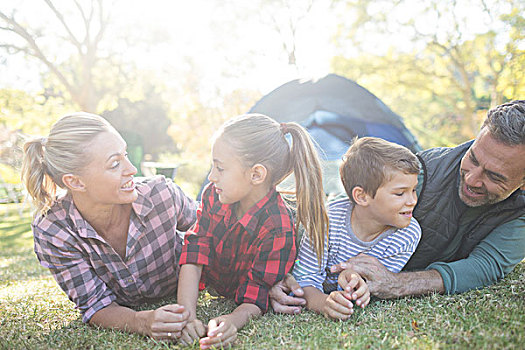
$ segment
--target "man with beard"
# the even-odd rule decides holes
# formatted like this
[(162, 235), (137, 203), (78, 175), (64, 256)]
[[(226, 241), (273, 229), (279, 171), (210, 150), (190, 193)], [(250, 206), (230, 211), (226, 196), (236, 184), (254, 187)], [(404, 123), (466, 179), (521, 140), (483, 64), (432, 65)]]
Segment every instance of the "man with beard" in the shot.
[[(380, 298), (395, 298), (410, 295), (420, 295), (434, 292), (450, 294), (459, 293), (493, 284), (509, 273), (525, 257), (525, 100), (517, 100), (500, 105), (489, 111), (476, 139), (453, 148), (434, 148), (419, 153), (422, 168), (418, 189), (419, 201), (413, 215), (421, 225), (423, 234), (418, 248), (401, 273), (396, 274), (389, 271), (373, 257), (362, 254), (346, 262), (331, 267), (332, 272), (340, 272), (349, 267), (365, 278), (369, 286), (371, 294)], [(290, 275), (273, 287), (271, 294), (274, 311), (287, 313), (299, 313), (304, 302), (302, 291)], [(287, 295), (291, 290), (294, 296)]]

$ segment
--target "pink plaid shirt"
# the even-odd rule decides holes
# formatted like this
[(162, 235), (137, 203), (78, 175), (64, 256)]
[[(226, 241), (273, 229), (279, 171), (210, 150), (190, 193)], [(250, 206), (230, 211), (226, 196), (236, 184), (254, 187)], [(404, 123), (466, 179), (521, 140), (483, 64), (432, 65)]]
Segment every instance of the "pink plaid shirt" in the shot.
[(195, 221), (197, 204), (183, 193), (181, 189), (170, 180), (159, 176), (137, 182), (138, 199), (133, 203), (127, 241), (126, 253), (124, 261), (115, 251), (82, 217), (76, 208), (71, 197), (67, 195), (57, 200), (45, 217), (41, 216), (37, 217), (32, 224), (35, 244), (35, 252), (41, 264), (49, 269), (60, 286), (81, 312), (84, 322), (88, 322), (96, 312), (114, 302), (123, 305), (135, 305), (175, 294), (179, 269), (178, 260), (180, 255), (182, 241), (176, 230), (184, 231), (190, 228)]

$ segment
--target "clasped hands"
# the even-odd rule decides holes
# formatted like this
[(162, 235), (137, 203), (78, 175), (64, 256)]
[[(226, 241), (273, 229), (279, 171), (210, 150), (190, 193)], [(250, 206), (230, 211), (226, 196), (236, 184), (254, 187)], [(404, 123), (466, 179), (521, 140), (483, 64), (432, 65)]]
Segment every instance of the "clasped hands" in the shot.
[(338, 278), (338, 283), (342, 290), (334, 291), (329, 294), (324, 303), (323, 309), (322, 311), (325, 316), (333, 319), (344, 320), (348, 319), (354, 312), (353, 303), (362, 308), (366, 307), (370, 301), (370, 292), (367, 284), (359, 274), (352, 269), (347, 268), (341, 271)]
[(191, 345), (195, 340), (199, 340), (201, 350), (215, 347), (227, 346), (235, 341), (237, 334), (237, 329), (228, 319), (227, 314), (210, 320), (206, 327), (199, 319), (190, 320), (189, 312), (185, 310), (184, 306), (173, 304), (171, 305), (166, 305), (155, 310), (150, 314), (149, 325), (149, 335), (156, 339), (161, 339), (178, 340), (182, 345)]
[(201, 349), (206, 349), (214, 347), (226, 347), (234, 342), (237, 336), (237, 329), (233, 323), (228, 319), (228, 315), (223, 315), (209, 321), (208, 325), (206, 326), (198, 319), (189, 320), (181, 333), (179, 340), (180, 343), (184, 345), (189, 345), (198, 339)]

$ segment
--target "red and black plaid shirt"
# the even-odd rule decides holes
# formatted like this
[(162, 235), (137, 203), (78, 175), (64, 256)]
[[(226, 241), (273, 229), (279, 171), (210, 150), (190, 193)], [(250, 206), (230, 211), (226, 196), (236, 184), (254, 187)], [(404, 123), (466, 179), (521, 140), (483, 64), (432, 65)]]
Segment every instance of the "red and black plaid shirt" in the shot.
[(234, 213), (234, 204), (230, 205), (220, 203), (213, 184), (210, 184), (203, 193), (201, 204), (197, 212), (197, 223), (186, 235), (179, 264), (195, 264), (204, 265), (201, 280), (204, 284), (213, 288), (221, 295), (235, 300), (236, 304), (249, 303), (256, 305), (265, 313), (269, 306), (269, 290), (277, 282), (283, 279), (292, 267), (296, 254), (294, 225), (292, 217), (278, 192), (274, 189), (245, 213), (238, 221)]

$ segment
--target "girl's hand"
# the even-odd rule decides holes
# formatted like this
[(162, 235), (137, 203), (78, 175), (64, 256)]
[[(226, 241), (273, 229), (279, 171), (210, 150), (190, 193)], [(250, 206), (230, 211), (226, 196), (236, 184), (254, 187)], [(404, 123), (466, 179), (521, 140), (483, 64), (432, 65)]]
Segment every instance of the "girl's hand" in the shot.
[(352, 269), (346, 269), (340, 273), (338, 279), (338, 283), (343, 290), (350, 296), (350, 299), (355, 301), (356, 305), (362, 308), (366, 307), (370, 301), (370, 292), (369, 288), (367, 284), (359, 274)]
[(350, 300), (350, 295), (344, 291), (335, 291), (330, 293), (324, 304), (322, 312), (327, 317), (333, 319), (342, 320), (346, 320), (350, 318), (354, 311), (352, 302)]
[(186, 345), (190, 345), (194, 343), (194, 341), (198, 340), (202, 337), (206, 335), (206, 329), (203, 323), (199, 319), (195, 319), (187, 322), (186, 327), (182, 330), (182, 334), (179, 340), (181, 344)]
[(200, 339), (200, 349), (207, 349), (213, 347), (227, 347), (231, 346), (237, 337), (237, 328), (228, 318), (226, 314), (225, 316), (221, 316), (211, 320), (208, 325), (208, 330), (207, 337)]
[(182, 305), (175, 304), (168, 305), (165, 305), (149, 313), (149, 316), (147, 320), (147, 334), (154, 339), (171, 339), (180, 338), (182, 330), (186, 325), (189, 314)]

